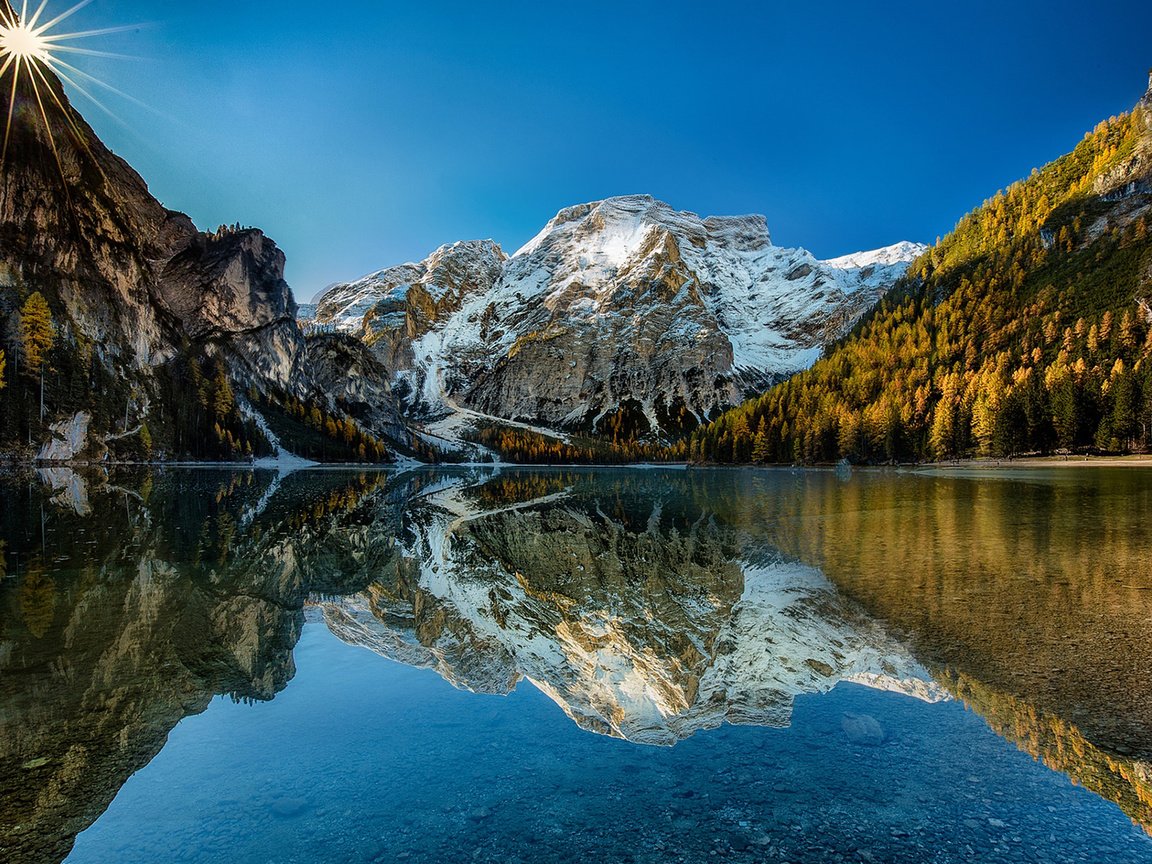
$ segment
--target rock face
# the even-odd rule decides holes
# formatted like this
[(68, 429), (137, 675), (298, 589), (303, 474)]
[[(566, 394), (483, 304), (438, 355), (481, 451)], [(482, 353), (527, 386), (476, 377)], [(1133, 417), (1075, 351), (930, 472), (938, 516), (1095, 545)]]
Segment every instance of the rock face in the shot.
[[(284, 275), (284, 254), (258, 230), (225, 229), (209, 234), (199, 232), (187, 216), (162, 207), (133, 168), (108, 150), (68, 100), (56, 76), (44, 67), (37, 81), (45, 112), (24, 109), (39, 103), (27, 71), (13, 87), (9, 70), (0, 89), (0, 115), (14, 117), (0, 184), (0, 336), (14, 333), (20, 305), (37, 290), (48, 300), (58, 336), (47, 393), (48, 422), (21, 403), (24, 387), (12, 338), (7, 338), (9, 383), (0, 415), (0, 452), (34, 444), (25, 455), (31, 456), (50, 440), (48, 425), (85, 412), (91, 417), (91, 456), (147, 423), (159, 449), (203, 432), (170, 428), (182, 414), (169, 380), (187, 378), (187, 360), (194, 357), (208, 369), (223, 363), (234, 392), (271, 392), (315, 405), (339, 420), (347, 413), (335, 396), (347, 386), (321, 388), (312, 377), (307, 344), (296, 319), (297, 307)], [(356, 418), (363, 423), (382, 421), (367, 431), (380, 436), (407, 435), (392, 408), (387, 380), (374, 384), (375, 407)], [(9, 0), (0, 0), (0, 8), (12, 16)], [(49, 444), (49, 459), (63, 451)]]
[(489, 241), (475, 241), (442, 247), (421, 263), (403, 265), (378, 272), (355, 282), (331, 286), (312, 315), (319, 324), (337, 324), (335, 329), (359, 334), (371, 345), (390, 371), (413, 370), (416, 361), (413, 344), (461, 309), (466, 300), (487, 293), (498, 281), (507, 258), (499, 246)]
[(407, 509), (401, 567), (377, 580), (363, 595), (325, 604), (326, 622), (339, 637), (410, 665), (433, 668), (458, 687), (481, 692), (506, 693), (525, 679), (549, 696), (583, 729), (643, 743), (668, 745), (723, 722), (787, 726), (796, 695), (828, 691), (840, 681), (853, 681), (933, 700), (944, 697), (911, 657), (818, 572), (748, 542), (705, 510), (675, 500), (664, 477), (623, 482), (608, 501), (598, 491), (571, 489), (563, 476), (554, 485), (498, 479), (472, 490), (449, 486)]
[(79, 412), (69, 420), (54, 424), (50, 427), (53, 437), (41, 449), (36, 457), (38, 462), (69, 462), (79, 457), (88, 448), (88, 432), (92, 417), (85, 412)]
[(1125, 227), (1141, 216), (1147, 217), (1148, 203), (1147, 196), (1152, 195), (1152, 72), (1150, 72), (1149, 88), (1134, 108), (1135, 116), (1143, 121), (1142, 133), (1136, 142), (1131, 156), (1111, 170), (1098, 176), (1093, 185), (1093, 191), (1111, 205), (1109, 209), (1114, 211), (1098, 218), (1090, 233), (1093, 237), (1112, 227)]
[(159, 286), (161, 296), (168, 307), (180, 320), (183, 330), (192, 338), (233, 335), (292, 320), (297, 309), (290, 290), (283, 278), (285, 258), (282, 252), (259, 231), (252, 230), (213, 236), (198, 234), (189, 245), (166, 263)]
[(436, 416), (459, 406), (476, 413), (558, 429), (605, 434), (609, 422), (638, 435), (681, 433), (748, 395), (812, 364), (826, 343), (842, 335), (925, 248), (911, 243), (822, 263), (804, 250), (773, 247), (763, 216), (699, 218), (645, 196), (629, 196), (568, 208), (551, 220), (539, 235), (509, 259), (491, 242), (460, 243), (440, 249), (424, 263), (404, 265), (328, 289), (317, 306), (315, 322), (357, 335), (372, 345), (391, 373), (397, 392), (413, 415)]

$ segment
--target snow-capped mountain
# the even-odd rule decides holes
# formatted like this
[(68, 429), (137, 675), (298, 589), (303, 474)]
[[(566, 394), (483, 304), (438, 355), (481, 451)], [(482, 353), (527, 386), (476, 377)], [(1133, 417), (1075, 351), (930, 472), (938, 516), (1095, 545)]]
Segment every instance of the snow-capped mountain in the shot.
[(774, 247), (763, 216), (701, 218), (645, 196), (628, 196), (567, 208), (554, 217), (535, 238), (509, 258), (490, 240), (443, 246), (424, 262), (394, 267), (329, 289), (319, 300), (315, 323), (358, 335), (377, 349), (410, 413), (430, 417), (461, 412), (537, 424), (558, 430), (604, 432), (610, 415), (615, 428), (643, 434), (686, 430), (718, 411), (816, 361), (824, 345), (843, 334), (927, 247), (909, 243), (823, 262), (805, 250)]

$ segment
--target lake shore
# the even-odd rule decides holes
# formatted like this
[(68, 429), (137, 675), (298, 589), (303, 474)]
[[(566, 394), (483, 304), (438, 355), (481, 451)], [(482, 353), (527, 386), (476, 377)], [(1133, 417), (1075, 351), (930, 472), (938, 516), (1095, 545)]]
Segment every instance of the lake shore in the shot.
[(1011, 459), (966, 459), (947, 462), (928, 463), (914, 466), (918, 469), (938, 470), (943, 469), (958, 469), (962, 470), (981, 469), (1003, 470), (1068, 467), (1073, 468), (1095, 467), (1100, 468), (1152, 468), (1152, 455), (1143, 454), (1128, 456), (1086, 456), (1082, 455), (1031, 457), (1023, 457)]

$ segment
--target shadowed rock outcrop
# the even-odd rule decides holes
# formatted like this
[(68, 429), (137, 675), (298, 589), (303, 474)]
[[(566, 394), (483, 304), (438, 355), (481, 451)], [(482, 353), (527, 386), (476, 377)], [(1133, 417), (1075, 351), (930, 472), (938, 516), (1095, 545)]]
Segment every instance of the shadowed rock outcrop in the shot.
[[(284, 254), (260, 230), (235, 227), (202, 234), (186, 215), (167, 209), (151, 195), (144, 180), (126, 162), (110, 152), (71, 104), (55, 74), (41, 66), (42, 80), (25, 71), (13, 85), (14, 67), (0, 81), (0, 116), (14, 118), (0, 180), (0, 335), (13, 331), (21, 305), (35, 291), (45, 296), (56, 328), (56, 346), (47, 361), (53, 370), (45, 390), (46, 416), (41, 420), (37, 390), (20, 378), (20, 357), (9, 351), (9, 381), (0, 418), (0, 449), (30, 458), (51, 438), (48, 426), (86, 412), (90, 418), (89, 442), (83, 456), (100, 459), (109, 447), (138, 455), (149, 447), (135, 436), (148, 425), (155, 456), (168, 454), (205, 430), (192, 427), (181, 406), (197, 396), (187, 392), (188, 365), (194, 361), (209, 369), (222, 363), (235, 391), (257, 390), (279, 400), (291, 397), (318, 406), (338, 419), (346, 416), (329, 376), (323, 388), (312, 378), (306, 342), (296, 320), (297, 305), (284, 278)], [(409, 439), (394, 410), (386, 379), (373, 385), (374, 408), (355, 418), (372, 434), (406, 447)], [(273, 446), (251, 429), (260, 450)], [(0, 0), (11, 15), (9, 0)]]

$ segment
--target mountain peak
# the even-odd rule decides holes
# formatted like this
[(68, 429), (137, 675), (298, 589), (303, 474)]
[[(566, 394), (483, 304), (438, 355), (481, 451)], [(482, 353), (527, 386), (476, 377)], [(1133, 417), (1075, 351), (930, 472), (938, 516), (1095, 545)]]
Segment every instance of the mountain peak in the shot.
[(879, 295), (898, 280), (924, 247), (908, 242), (830, 264), (819, 262), (808, 251), (773, 246), (764, 215), (706, 217), (677, 209), (649, 195), (625, 195), (561, 209), (530, 242), (508, 259), (492, 244), (459, 244), (443, 247), (424, 263), (386, 270), (327, 292), (319, 301), (316, 320), (365, 339), (392, 373), (394, 386), (412, 415), (447, 424), (428, 428), (450, 439), (461, 423), (510, 421), (558, 431), (600, 434), (613, 422), (642, 436), (674, 435), (786, 375), (811, 365), (827, 342), (840, 336)]
[(772, 243), (766, 220), (763, 215), (715, 216), (704, 218), (693, 212), (676, 210), (670, 205), (647, 194), (634, 194), (607, 198), (562, 209), (537, 236), (517, 252), (515, 257), (533, 254), (551, 238), (568, 237), (591, 238), (600, 234), (601, 241), (592, 243), (596, 252), (609, 266), (619, 266), (650, 230), (661, 229), (698, 247), (709, 244), (740, 251), (750, 251), (770, 247)]
[(887, 266), (897, 264), (909, 264), (929, 249), (926, 244), (904, 241), (872, 251), (861, 251), (821, 262), (838, 269), (861, 269), (873, 266)]

